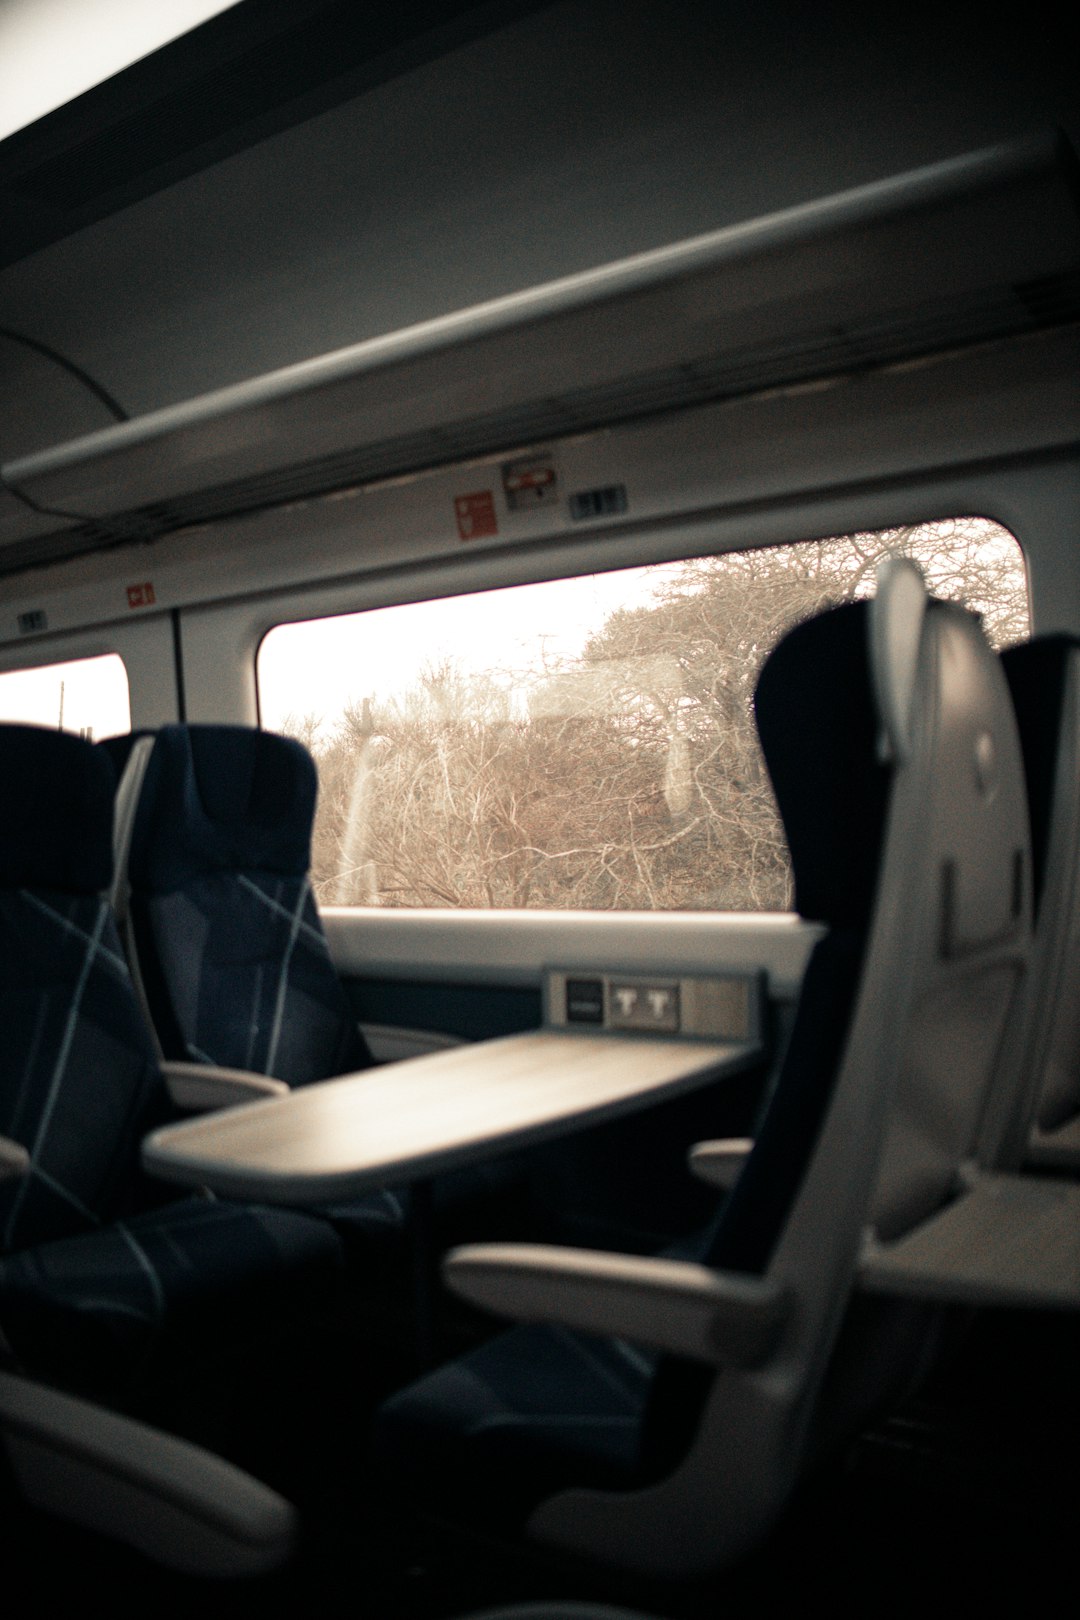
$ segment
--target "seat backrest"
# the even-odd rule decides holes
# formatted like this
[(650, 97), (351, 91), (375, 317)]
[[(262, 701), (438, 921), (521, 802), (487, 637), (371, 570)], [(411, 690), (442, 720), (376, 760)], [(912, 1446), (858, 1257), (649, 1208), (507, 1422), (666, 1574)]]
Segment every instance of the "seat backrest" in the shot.
[(131, 835), (127, 873), (132, 937), (148, 1006), (165, 1057), (258, 1071), (297, 1085), (368, 1066), (371, 1060), (330, 959), (308, 878), (317, 781), (314, 761), (298, 741), (247, 727), (169, 725), (158, 733), (143, 776)]
[(1023, 1071), (1005, 1153), (1006, 1160), (1019, 1161), (1028, 1149), (1028, 1130), (1034, 1121), (1035, 1137), (1031, 1147), (1044, 1162), (1053, 1162), (1052, 1135), (1080, 1115), (1080, 998), (1074, 992), (1080, 970), (1080, 641), (1065, 634), (1036, 638), (1001, 654), (1019, 723), (1031, 818), (1036, 920), (1035, 944), (1021, 1055)]
[[(672, 1472), (634, 1493), (569, 1490), (542, 1503), (529, 1522), (531, 1534), (617, 1563), (677, 1574), (718, 1567), (749, 1548), (775, 1517), (819, 1435), (819, 1395), (848, 1302), (866, 1227), (893, 1238), (932, 1214), (954, 1196), (964, 1161), (980, 1152), (988, 1109), (1012, 1083), (1008, 1022), (1026, 971), (1030, 940), (1029, 847), (1020, 747), (1005, 678), (973, 615), (946, 603), (928, 602), (914, 566), (895, 561), (884, 568), (877, 599), (843, 605), (795, 628), (767, 660), (755, 695), (759, 732), (791, 851), (799, 913), (828, 925), (808, 968), (795, 1027), (778, 1082), (742, 1177), (717, 1221), (705, 1258), (709, 1266), (764, 1277), (794, 1302), (778, 1345), (758, 1367), (723, 1367), (710, 1379), (694, 1415), (692, 1441)], [(859, 1404), (870, 1402), (877, 1371), (871, 1367)]]
[(83, 738), (30, 726), (0, 725), (0, 996), (0, 1134), (20, 1143), (30, 1155), (29, 1175), (0, 1181), (0, 1252), (87, 1229), (131, 1206), (145, 1185), (137, 1164), (141, 1137), (160, 1120), (161, 1090), (154, 1056), (135, 999), (111, 912), (103, 894), (111, 878), (114, 777), (108, 758)]

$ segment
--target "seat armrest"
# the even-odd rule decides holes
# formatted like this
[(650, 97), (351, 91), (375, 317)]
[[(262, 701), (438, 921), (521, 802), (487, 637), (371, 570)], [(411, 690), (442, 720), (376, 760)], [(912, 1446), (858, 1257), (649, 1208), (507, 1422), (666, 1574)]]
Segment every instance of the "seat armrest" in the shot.
[(616, 1336), (716, 1365), (757, 1367), (770, 1355), (788, 1316), (789, 1302), (786, 1292), (764, 1278), (715, 1271), (696, 1263), (540, 1245), (488, 1244), (456, 1248), (442, 1264), (446, 1284), (468, 1301), (521, 1321), (554, 1323), (583, 1331)]
[(0, 1436), (17, 1488), (34, 1507), (125, 1543), (159, 1563), (183, 1573), (207, 1577), (253, 1575), (278, 1567), (291, 1553), (297, 1530), (296, 1510), (279, 1495), (229, 1463), (197, 1447), (125, 1417), (14, 1375), (0, 1372)]
[(435, 1052), (454, 1049), (467, 1043), (464, 1038), (435, 1031), (377, 1024), (362, 1021), (359, 1025), (360, 1032), (376, 1064), (396, 1063)]
[(725, 1191), (730, 1191), (738, 1179), (754, 1145), (753, 1138), (726, 1138), (699, 1142), (692, 1147), (689, 1154), (689, 1163), (692, 1173), (707, 1184)]
[(22, 1144), (0, 1134), (0, 1181), (23, 1178), (28, 1172), (30, 1167), (30, 1157), (28, 1151)]
[(206, 1112), (288, 1093), (289, 1087), (280, 1080), (246, 1071), (166, 1059), (159, 1066), (165, 1080), (170, 1099), (175, 1107), (184, 1112)]

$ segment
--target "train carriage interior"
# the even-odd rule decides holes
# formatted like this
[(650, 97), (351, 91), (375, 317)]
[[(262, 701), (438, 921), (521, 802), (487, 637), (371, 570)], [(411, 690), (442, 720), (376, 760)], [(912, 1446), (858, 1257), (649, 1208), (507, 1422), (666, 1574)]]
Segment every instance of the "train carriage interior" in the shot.
[(1074, 1585), (1080, 1330), (1080, 900), (1080, 103), (1062, 8), (812, 6), (804, 0), (446, 0), (356, 7), (341, 0), (8, 0), (0, 5), (0, 1533), (5, 1585), (51, 1610), (97, 1588), (112, 1609), (412, 1620), (704, 1620), (808, 1605), (901, 1618), (944, 1603), (1044, 1613)]

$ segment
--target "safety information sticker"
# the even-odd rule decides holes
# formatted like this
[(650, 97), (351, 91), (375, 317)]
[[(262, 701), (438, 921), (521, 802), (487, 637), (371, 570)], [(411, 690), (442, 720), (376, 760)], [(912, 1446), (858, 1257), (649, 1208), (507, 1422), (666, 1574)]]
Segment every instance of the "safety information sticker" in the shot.
[(459, 536), (464, 542), (497, 535), (498, 524), (493, 491), (486, 490), (456, 497), (454, 502)]
[(530, 510), (538, 506), (554, 504), (558, 495), (558, 482), (555, 458), (549, 453), (518, 458), (502, 465), (502, 485), (510, 511)]

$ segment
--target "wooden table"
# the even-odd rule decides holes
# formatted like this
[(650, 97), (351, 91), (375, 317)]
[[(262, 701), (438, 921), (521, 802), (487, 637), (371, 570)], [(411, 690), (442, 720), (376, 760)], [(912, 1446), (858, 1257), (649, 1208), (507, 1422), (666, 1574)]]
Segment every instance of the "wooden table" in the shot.
[(435, 1175), (623, 1115), (743, 1070), (761, 1060), (761, 1047), (754, 1041), (719, 1041), (547, 1028), (440, 1052), (304, 1087), (285, 1096), (246, 1104), (159, 1129), (143, 1143), (143, 1165), (154, 1175), (244, 1200), (304, 1206), (339, 1204), (377, 1187), (413, 1184), (410, 1225), (414, 1302), (414, 1350), (418, 1371), (431, 1364), (436, 1337), (436, 1259), (432, 1236), (431, 1181)]
[(255, 1102), (158, 1129), (143, 1144), (143, 1162), (148, 1171), (167, 1180), (207, 1187), (221, 1196), (302, 1206), (338, 1202), (377, 1187), (419, 1181), (508, 1150), (530, 1146), (642, 1108), (749, 1067), (761, 1059), (758, 1044), (544, 1029), (437, 1053), (301, 1088), (284, 1097)]

